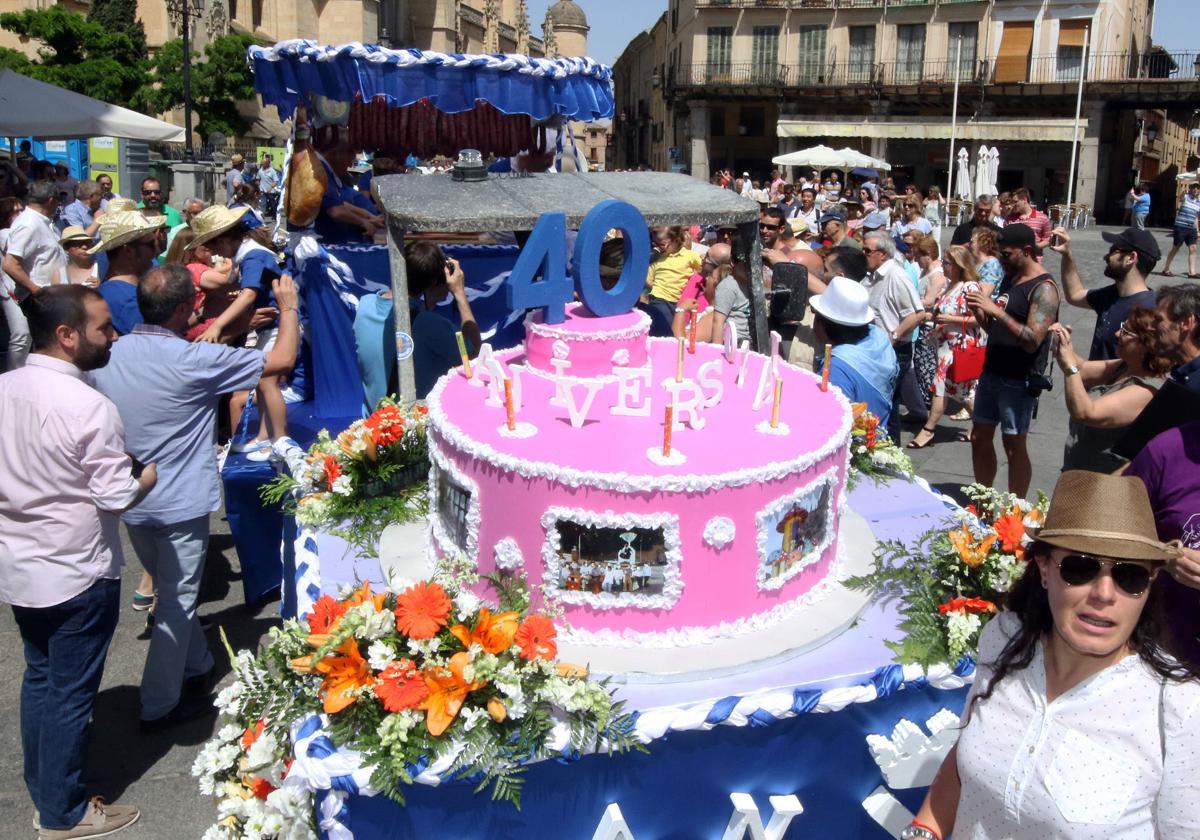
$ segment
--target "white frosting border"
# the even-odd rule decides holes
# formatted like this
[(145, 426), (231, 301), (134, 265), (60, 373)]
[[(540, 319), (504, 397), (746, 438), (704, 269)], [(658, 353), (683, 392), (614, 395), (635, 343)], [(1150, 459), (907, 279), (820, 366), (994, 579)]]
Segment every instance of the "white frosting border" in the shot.
[[(769, 462), (764, 465), (708, 475), (686, 474), (651, 475), (635, 473), (583, 470), (543, 461), (531, 460), (499, 452), (493, 446), (473, 439), (451, 421), (442, 403), (442, 394), (453, 377), (453, 373), (440, 379), (426, 397), (432, 440), (439, 435), (448, 446), (468, 457), (514, 473), (526, 479), (540, 479), (570, 487), (590, 487), (627, 494), (654, 492), (673, 492), (696, 493), (754, 483), (785, 479), (814, 465), (836, 453), (840, 447), (848, 458), (852, 415), (849, 402), (838, 388), (829, 391), (842, 407), (842, 421), (828, 440), (820, 447), (789, 460)], [(798, 374), (819, 382), (819, 376), (791, 365)], [(671, 339), (651, 339), (651, 341), (667, 341)]]
[[(565, 604), (582, 605), (602, 610), (624, 608), (653, 609), (666, 609), (672, 607), (679, 599), (684, 587), (681, 571), (682, 549), (678, 516), (668, 513), (645, 514), (633, 513), (616, 513), (611, 510), (599, 512), (578, 508), (552, 506), (541, 516), (541, 523), (547, 535), (541, 549), (544, 568), (543, 585), (554, 592), (553, 598)], [(663, 531), (666, 562), (662, 594), (644, 595), (636, 593), (616, 594), (609, 592), (572, 591), (561, 588), (559, 583), (561, 568), (561, 541), (554, 523), (564, 519), (590, 527), (659, 529)]]
[[(550, 325), (533, 320), (532, 315), (527, 315), (524, 323), (528, 332), (540, 338), (555, 339), (569, 342), (626, 340), (648, 335), (651, 324), (651, 317), (641, 310), (635, 309), (632, 311), (638, 316), (635, 324), (617, 329), (586, 332), (574, 332), (561, 325)], [(572, 307), (577, 308), (584, 305), (576, 302)]]
[[(807, 567), (817, 562), (836, 536), (839, 523), (840, 506), (837, 489), (837, 467), (832, 467), (819, 474), (806, 484), (777, 499), (758, 512), (755, 517), (757, 554), (756, 581), (761, 592), (777, 590)], [(768, 547), (767, 527), (773, 527), (773, 520), (802, 497), (818, 491), (821, 484), (828, 484), (831, 490), (826, 532), (823, 540), (799, 561), (781, 574), (769, 577), (765, 566), (768, 558)]]
[[(428, 518), (431, 543), (444, 553), (462, 553), (478, 569), (478, 540), (481, 517), (479, 488), (475, 481), (466, 475), (438, 446), (433, 436), (427, 436), (431, 467), (428, 485), (429, 514)], [(442, 523), (438, 506), (438, 489), (443, 473), (447, 475), (471, 495), (466, 518), (467, 536), (467, 546), (459, 547), (446, 531)]]
[(719, 551), (731, 544), (735, 538), (736, 528), (734, 521), (730, 518), (725, 516), (714, 516), (706, 523), (703, 533), (704, 542)]

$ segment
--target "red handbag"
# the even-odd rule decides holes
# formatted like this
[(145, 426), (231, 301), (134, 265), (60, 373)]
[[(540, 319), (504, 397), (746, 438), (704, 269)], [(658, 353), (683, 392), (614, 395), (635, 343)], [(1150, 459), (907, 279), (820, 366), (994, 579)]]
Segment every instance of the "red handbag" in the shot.
[[(948, 381), (958, 384), (974, 381), (980, 377), (983, 369), (986, 352), (986, 345), (978, 344), (968, 348), (959, 348), (954, 350), (952, 362), (947, 370), (946, 377)], [(963, 334), (967, 332), (966, 317), (963, 321)]]

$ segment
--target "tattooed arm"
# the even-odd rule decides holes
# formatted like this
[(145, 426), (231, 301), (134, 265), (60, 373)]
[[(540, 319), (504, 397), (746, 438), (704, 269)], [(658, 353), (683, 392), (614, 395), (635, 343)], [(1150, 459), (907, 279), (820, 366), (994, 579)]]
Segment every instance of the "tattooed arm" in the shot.
[(1021, 349), (1029, 353), (1036, 352), (1052, 324), (1056, 321), (1059, 304), (1059, 296), (1056, 285), (1052, 282), (1040, 281), (1038, 287), (1031, 292), (1029, 313), (1025, 323), (1019, 322), (992, 301), (989, 296), (978, 291), (967, 292), (968, 303), (973, 311), (998, 320), (1010, 331), (1014, 334)]

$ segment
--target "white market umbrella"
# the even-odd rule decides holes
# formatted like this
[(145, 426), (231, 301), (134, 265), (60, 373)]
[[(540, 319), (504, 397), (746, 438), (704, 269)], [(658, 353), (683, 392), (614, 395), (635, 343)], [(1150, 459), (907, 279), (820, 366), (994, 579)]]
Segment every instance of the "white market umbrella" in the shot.
[(106, 103), (90, 97), (24, 76), (6, 68), (0, 71), (0, 136), (32, 136), (39, 139), (50, 140), (108, 136), (149, 141), (184, 142), (183, 128), (128, 109)]
[(843, 155), (851, 168), (869, 168), (884, 171), (889, 171), (892, 167), (885, 161), (857, 151), (848, 147), (840, 149), (836, 153)]
[(848, 164), (846, 157), (840, 152), (824, 145), (818, 145), (812, 147), (777, 156), (772, 159), (772, 163), (783, 166), (805, 166), (821, 169), (825, 168), (846, 169), (854, 168), (860, 164)]
[(971, 179), (969, 171), (969, 160), (970, 156), (967, 148), (959, 148), (957, 155), (957, 161), (954, 196), (961, 199), (970, 199), (972, 194), (971, 191)]
[(986, 146), (981, 146), (977, 154), (975, 178), (974, 179), (974, 193), (976, 197), (982, 195), (991, 193), (991, 188), (988, 175), (988, 155)]
[(997, 187), (1000, 152), (997, 147), (993, 146), (988, 153), (988, 166), (989, 194), (996, 195), (998, 191)]

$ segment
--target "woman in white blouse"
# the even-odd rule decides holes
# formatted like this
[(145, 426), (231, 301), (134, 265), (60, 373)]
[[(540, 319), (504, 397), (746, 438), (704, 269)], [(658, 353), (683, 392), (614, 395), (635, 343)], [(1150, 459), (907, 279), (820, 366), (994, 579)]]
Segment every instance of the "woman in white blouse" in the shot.
[(965, 723), (957, 745), (948, 754), (914, 823), (899, 835), (903, 838), (977, 840), (1192, 840), (1200, 837), (1200, 675), (1172, 657), (1168, 631), (1161, 622), (1161, 590), (1151, 584), (1165, 562), (1179, 552), (1158, 542), (1148, 497), (1140, 479), (1069, 470), (1061, 476), (1044, 526), (1028, 552), (1027, 570), (1009, 595), (1004, 611), (985, 628), (981, 638), (976, 678), (963, 715)]

